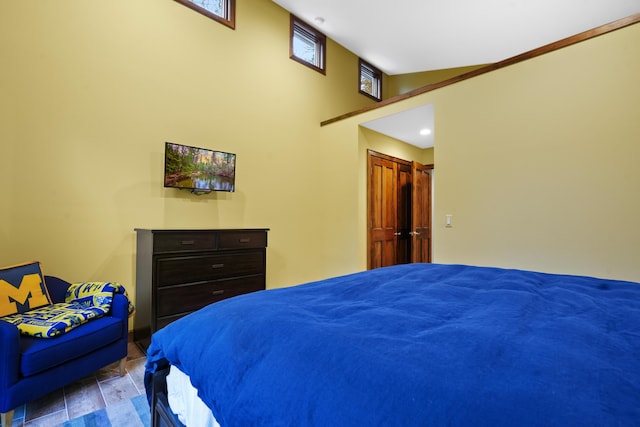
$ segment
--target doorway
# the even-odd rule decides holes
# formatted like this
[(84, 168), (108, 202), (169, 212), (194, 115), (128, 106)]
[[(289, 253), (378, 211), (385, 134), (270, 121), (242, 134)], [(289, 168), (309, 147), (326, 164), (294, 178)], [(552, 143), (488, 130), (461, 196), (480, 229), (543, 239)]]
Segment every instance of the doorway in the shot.
[(431, 173), (434, 165), (426, 165), (397, 158), (373, 151), (368, 149), (367, 209), (368, 241), (367, 245), (368, 249), (367, 261), (368, 269), (414, 262), (431, 262)]

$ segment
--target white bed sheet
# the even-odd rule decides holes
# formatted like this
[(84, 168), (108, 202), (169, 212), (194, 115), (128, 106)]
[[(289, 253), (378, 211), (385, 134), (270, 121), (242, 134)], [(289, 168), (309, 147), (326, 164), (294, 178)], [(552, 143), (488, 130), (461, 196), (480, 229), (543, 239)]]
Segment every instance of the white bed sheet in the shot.
[(173, 413), (177, 415), (180, 421), (185, 425), (189, 427), (221, 427), (215, 419), (211, 411), (197, 395), (197, 390), (193, 387), (189, 378), (184, 372), (174, 366), (170, 366), (170, 371), (166, 378), (168, 403)]

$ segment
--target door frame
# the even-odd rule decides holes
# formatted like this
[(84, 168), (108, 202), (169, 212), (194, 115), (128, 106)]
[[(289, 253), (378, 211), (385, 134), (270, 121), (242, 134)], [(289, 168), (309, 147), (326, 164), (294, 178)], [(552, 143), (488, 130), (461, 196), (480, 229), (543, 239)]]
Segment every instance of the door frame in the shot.
[[(396, 163), (407, 167), (411, 169), (414, 162), (405, 160), (369, 149), (367, 149), (367, 167), (366, 171), (367, 175), (366, 185), (367, 191), (366, 208), (367, 214), (366, 222), (367, 232), (367, 269), (373, 268), (372, 263), (373, 243), (374, 245), (373, 232), (372, 194), (371, 183), (371, 175), (373, 172), (372, 159), (375, 158)], [(429, 211), (429, 254), (432, 254), (431, 245), (431, 227), (432, 215)], [(433, 207), (433, 193), (429, 190), (429, 205), (432, 212)], [(422, 165), (425, 169), (434, 170), (434, 164)]]

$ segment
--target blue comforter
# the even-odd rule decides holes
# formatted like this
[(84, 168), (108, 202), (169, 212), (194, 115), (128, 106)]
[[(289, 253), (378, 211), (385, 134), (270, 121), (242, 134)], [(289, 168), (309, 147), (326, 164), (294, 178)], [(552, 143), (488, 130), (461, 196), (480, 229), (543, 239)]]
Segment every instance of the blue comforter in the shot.
[(374, 270), (288, 288), (257, 292), (218, 302), (175, 322), (155, 333), (147, 353), (147, 377), (167, 360), (189, 375), (200, 396), (222, 426), (490, 426), (581, 426), (640, 425), (640, 284), (591, 278), (502, 269), (452, 265), (411, 264)]

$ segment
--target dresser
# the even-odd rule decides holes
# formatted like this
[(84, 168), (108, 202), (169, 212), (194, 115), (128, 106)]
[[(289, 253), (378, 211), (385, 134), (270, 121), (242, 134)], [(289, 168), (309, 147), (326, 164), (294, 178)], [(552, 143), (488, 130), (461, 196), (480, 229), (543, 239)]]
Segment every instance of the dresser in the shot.
[(242, 294), (265, 289), (267, 229), (213, 229), (191, 230), (135, 229), (137, 237), (136, 258), (136, 312), (134, 320), (134, 339), (145, 349), (148, 345), (151, 334), (175, 320), (211, 303)]

